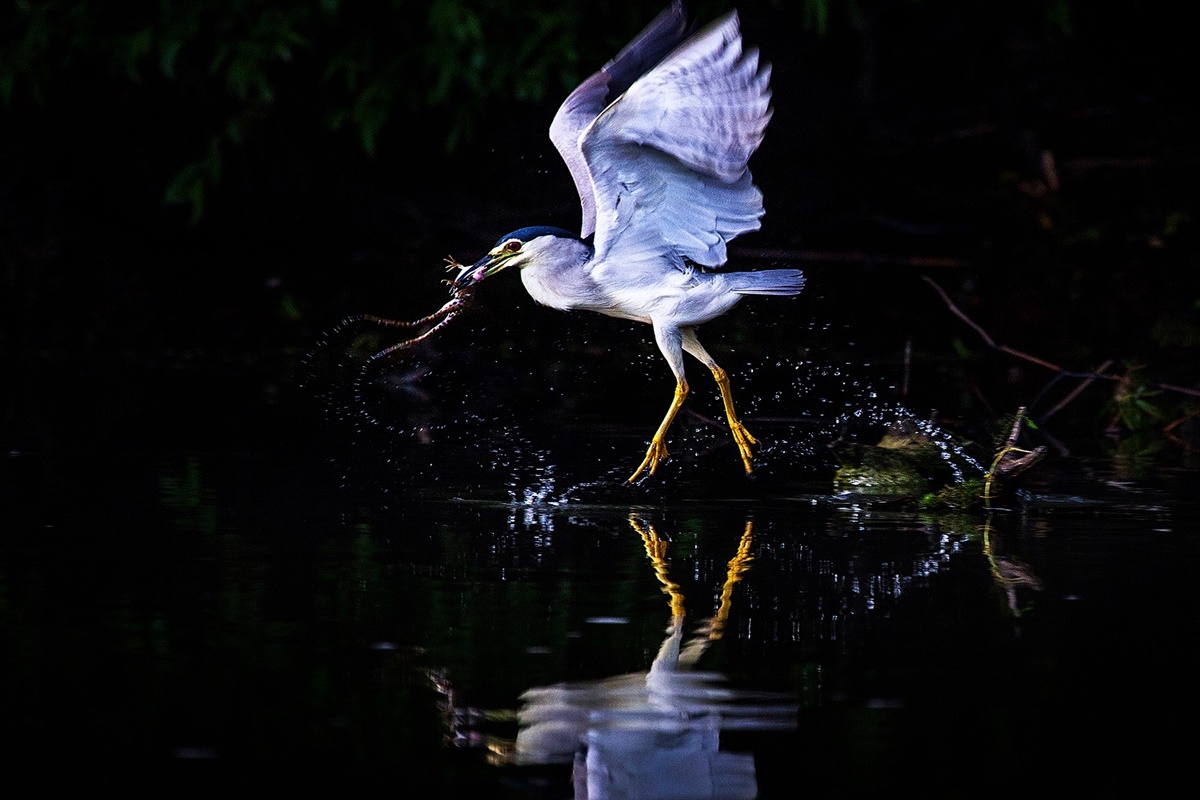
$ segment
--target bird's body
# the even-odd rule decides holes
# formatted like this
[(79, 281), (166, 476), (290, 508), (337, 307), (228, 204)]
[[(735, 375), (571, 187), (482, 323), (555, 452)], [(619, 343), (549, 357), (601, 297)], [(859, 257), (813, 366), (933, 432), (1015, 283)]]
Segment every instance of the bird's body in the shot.
[(752, 473), (750, 445), (756, 443), (735, 416), (727, 376), (697, 340), (695, 328), (728, 312), (746, 295), (793, 295), (804, 287), (800, 270), (715, 271), (727, 261), (726, 243), (739, 234), (759, 229), (763, 213), (762, 194), (752, 181), (747, 162), (760, 143), (770, 115), (769, 67), (760, 69), (756, 50), (743, 50), (737, 15), (732, 12), (693, 36), (681, 1), (664, 11), (606, 66), (583, 82), (561, 105), (549, 133), (574, 178), (583, 214), (580, 234), (552, 227), (526, 227), (502, 237), (486, 257), (460, 271), (455, 284), (476, 282), (509, 266), (519, 266), (524, 287), (536, 302), (560, 310), (586, 310), (653, 325), (656, 341), (677, 380), (674, 399), (632, 481), (648, 470), (652, 475), (666, 454), (665, 435), (688, 392), (683, 355), (685, 351), (707, 365), (719, 384), (729, 425), (747, 473)]

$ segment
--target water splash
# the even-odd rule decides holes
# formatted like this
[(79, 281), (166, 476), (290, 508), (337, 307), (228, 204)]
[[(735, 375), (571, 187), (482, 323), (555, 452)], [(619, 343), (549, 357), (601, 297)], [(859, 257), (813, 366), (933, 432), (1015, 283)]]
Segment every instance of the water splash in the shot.
[(975, 477), (986, 473), (987, 467), (967, 450), (967, 446), (957, 441), (954, 435), (939, 426), (934, 420), (923, 418), (903, 405), (895, 403), (876, 403), (855, 408), (843, 415), (840, 421), (844, 438), (856, 429), (862, 429), (878, 438), (879, 430), (899, 430), (916, 431), (926, 442), (940, 450), (940, 457), (953, 476), (955, 482), (960, 484), (968, 479), (967, 472), (972, 472)]
[[(385, 493), (402, 487), (459, 486), (461, 496), (497, 496), (536, 524), (540, 509), (656, 497), (693, 484), (695, 493), (740, 492), (744, 482), (716, 386), (702, 373), (693, 376), (693, 392), (668, 437), (671, 458), (652, 479), (634, 487), (625, 482), (648, 443), (660, 406), (666, 407), (665, 368), (653, 345), (607, 357), (595, 352), (595, 370), (537, 373), (535, 364), (514, 380), (509, 362), (491, 376), (487, 371), (496, 360), (484, 340), (441, 342), (439, 348), (406, 351), (404, 359), (363, 379), (362, 358), (378, 341), (347, 342), (340, 328), (316, 344), (335, 362), (313, 381), (317, 369), (307, 364), (308, 380), (333, 423), (350, 434), (341, 438), (362, 466), (346, 482), (380, 486)], [(936, 445), (957, 482), (984, 466), (935, 423), (886, 398), (896, 396), (896, 387), (874, 380), (869, 365), (850, 360), (823, 358), (808, 351), (803, 357), (737, 358), (728, 351), (718, 357), (731, 376), (736, 405), (758, 444), (754, 449), (756, 485), (795, 486), (836, 466), (831, 444), (850, 435), (866, 437), (904, 419)], [(577, 407), (599, 422), (593, 431), (563, 410)], [(478, 336), (480, 332), (469, 326), (454, 329), (454, 335)], [(550, 353), (565, 364), (576, 351)], [(563, 424), (582, 432), (570, 439), (563, 436)], [(632, 422), (631, 408), (647, 422)]]

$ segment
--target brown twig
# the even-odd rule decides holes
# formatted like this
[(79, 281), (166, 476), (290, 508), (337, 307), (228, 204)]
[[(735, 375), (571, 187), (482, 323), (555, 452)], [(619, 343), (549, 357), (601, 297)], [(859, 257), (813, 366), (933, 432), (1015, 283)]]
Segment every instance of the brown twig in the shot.
[(1185, 439), (1176, 434), (1176, 429), (1189, 420), (1194, 418), (1200, 415), (1200, 411), (1193, 411), (1173, 421), (1164, 427), (1163, 431), (1166, 436), (1177, 444), (1190, 451), (1195, 451), (1196, 447)]
[(991, 348), (1039, 365), (1056, 372), (1064, 372), (1062, 367), (1037, 357), (998, 343), (982, 328), (957, 307), (946, 292), (934, 281), (927, 276), (922, 276), (922, 279), (935, 289), (949, 309), (953, 313), (974, 330)]
[(1112, 359), (1108, 359), (1095, 370), (1053, 407), (1039, 417), (1039, 421), (1044, 422), (1070, 403), (1099, 377), (1106, 377), (1105, 372), (1114, 362)]
[[(929, 277), (923, 275), (922, 279), (935, 290), (952, 313), (974, 330), (987, 345), (993, 349), (1049, 369), (1063, 376), (1084, 378), (1086, 379), (1040, 419), (1044, 421), (1067, 405), (1097, 379), (1117, 381), (1122, 377), (1104, 372), (1115, 363), (1109, 358), (1097, 369), (1089, 373), (1077, 373), (1068, 371), (1056, 364), (996, 342), (989, 333), (963, 312), (951, 299), (945, 290)], [(1168, 384), (1151, 383), (1154, 388), (1183, 394), (1194, 397), (1200, 397), (1200, 390)]]

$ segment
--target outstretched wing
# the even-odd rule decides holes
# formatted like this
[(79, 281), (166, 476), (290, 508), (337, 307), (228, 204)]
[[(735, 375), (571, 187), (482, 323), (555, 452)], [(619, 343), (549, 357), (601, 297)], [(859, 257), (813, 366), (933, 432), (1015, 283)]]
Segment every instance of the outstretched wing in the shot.
[(682, 0), (675, 0), (606, 65), (588, 78), (568, 96), (558, 110), (550, 126), (550, 138), (569, 169), (579, 195), (582, 209), (581, 237), (585, 238), (595, 231), (596, 221), (595, 189), (591, 175), (580, 147), (580, 138), (586, 129), (609, 104), (628, 90), (631, 85), (686, 38), (691, 29)]
[(769, 66), (760, 68), (757, 49), (743, 49), (737, 12), (731, 12), (676, 47), (599, 114), (578, 140), (593, 185), (596, 208), (595, 244), (597, 261), (641, 263), (650, 255), (671, 253), (705, 266), (719, 266), (727, 260), (726, 243), (741, 233), (758, 229), (763, 211), (762, 194), (752, 181), (747, 162), (761, 143), (770, 114)]

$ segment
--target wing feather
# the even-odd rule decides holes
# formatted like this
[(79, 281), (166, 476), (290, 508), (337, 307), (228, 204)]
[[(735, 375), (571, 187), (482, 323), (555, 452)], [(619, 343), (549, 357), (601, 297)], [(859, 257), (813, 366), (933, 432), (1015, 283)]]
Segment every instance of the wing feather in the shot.
[(567, 97), (558, 110), (550, 126), (550, 139), (566, 164), (575, 184), (582, 208), (581, 238), (589, 236), (595, 231), (595, 187), (580, 146), (580, 137), (587, 128), (608, 105), (687, 37), (691, 29), (682, 0), (673, 0), (670, 6), (662, 12), (607, 64), (589, 77)]
[(757, 49), (742, 50), (737, 14), (733, 11), (678, 48), (669, 57), (635, 83), (595, 126), (605, 128), (594, 135), (611, 135), (669, 153), (691, 169), (732, 182), (738, 180), (747, 167), (749, 159), (761, 142), (770, 116), (769, 68), (759, 69)]
[(741, 233), (758, 229), (763, 212), (762, 195), (752, 181), (747, 162), (761, 143), (770, 115), (769, 67), (760, 68), (757, 49), (743, 50), (737, 13), (732, 11), (680, 45), (600, 112), (579, 137), (580, 149), (594, 189), (596, 260), (623, 258), (632, 263), (651, 263), (639, 256), (645, 253), (674, 254), (676, 263), (684, 259), (707, 266), (719, 266), (727, 260), (726, 243)]

